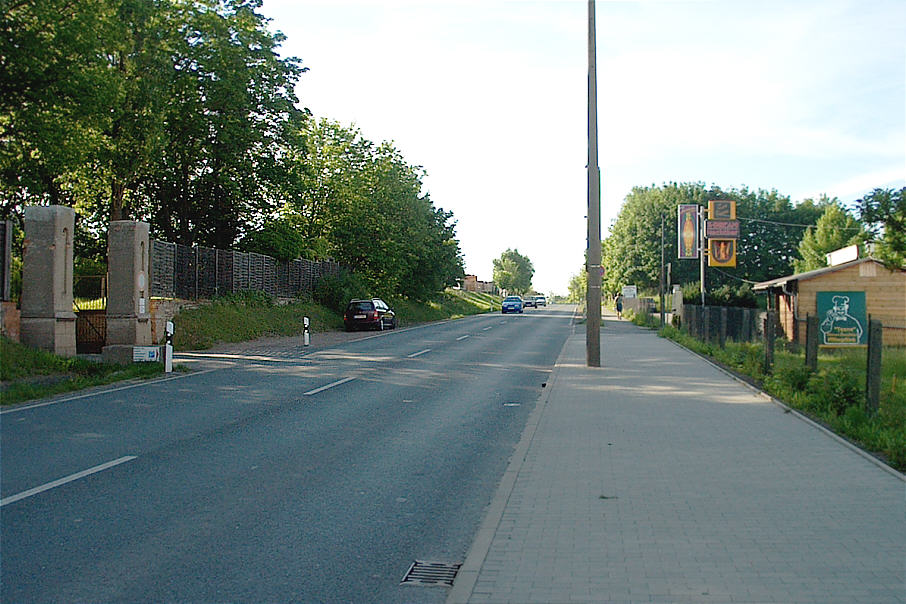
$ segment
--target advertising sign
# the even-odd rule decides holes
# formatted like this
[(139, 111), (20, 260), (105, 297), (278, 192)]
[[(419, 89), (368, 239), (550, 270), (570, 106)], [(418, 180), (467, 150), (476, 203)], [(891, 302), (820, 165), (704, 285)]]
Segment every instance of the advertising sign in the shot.
[(730, 239), (738, 239), (740, 232), (740, 225), (738, 220), (716, 220), (710, 219), (705, 221), (705, 238)]
[(819, 321), (819, 345), (825, 347), (843, 347), (866, 346), (868, 331), (865, 291), (856, 292), (817, 292), (817, 313)]
[(625, 298), (637, 298), (637, 285), (628, 285), (622, 287), (622, 296)]
[(736, 220), (736, 202), (729, 200), (715, 200), (713, 201), (709, 201), (708, 212), (708, 218), (714, 220)]
[(699, 225), (698, 204), (680, 204), (678, 207), (678, 217), (677, 228), (678, 240), (677, 247), (679, 259), (697, 259), (699, 256)]
[(708, 266), (715, 267), (736, 267), (736, 239), (708, 239), (709, 248), (708, 259)]

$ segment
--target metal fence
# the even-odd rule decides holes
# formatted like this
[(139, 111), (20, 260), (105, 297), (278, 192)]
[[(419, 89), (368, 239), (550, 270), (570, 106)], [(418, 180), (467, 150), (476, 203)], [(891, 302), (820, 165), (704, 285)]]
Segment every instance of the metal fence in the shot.
[(12, 296), (11, 285), (11, 264), (12, 222), (8, 220), (0, 221), (0, 300), (5, 301), (10, 300)]
[(706, 341), (716, 341), (723, 342), (729, 340), (744, 342), (761, 341), (764, 312), (756, 309), (731, 307), (684, 305), (683, 310), (682, 321), (691, 335)]
[(283, 262), (262, 254), (222, 250), (199, 246), (191, 247), (152, 239), (151, 254), (151, 297), (191, 299), (208, 298), (246, 291), (261, 291), (273, 296), (289, 298), (312, 293), (320, 279), (326, 276), (339, 274), (341, 269), (338, 263), (331, 261), (313, 261), (302, 259)]

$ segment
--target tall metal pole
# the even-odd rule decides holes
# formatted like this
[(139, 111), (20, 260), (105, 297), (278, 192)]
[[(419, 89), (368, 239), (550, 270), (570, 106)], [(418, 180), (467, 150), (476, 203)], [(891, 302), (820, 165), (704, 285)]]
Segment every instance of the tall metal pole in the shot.
[(700, 275), (700, 288), (702, 309), (704, 310), (706, 293), (706, 285), (705, 281), (706, 273), (706, 254), (708, 253), (705, 236), (705, 224), (706, 210), (700, 206), (699, 209), (699, 226), (700, 230), (699, 237)]
[(601, 308), (601, 280), (600, 197), (600, 178), (598, 164), (597, 141), (596, 51), (595, 22), (595, 0), (589, 0), (588, 9), (588, 200), (587, 225), (588, 229), (587, 244), (587, 294), (586, 298), (587, 314), (586, 333), (587, 367), (601, 367), (600, 340)]
[(659, 285), (660, 311), (660, 326), (665, 327), (665, 244), (664, 240), (665, 236), (665, 216), (662, 212), (661, 217), (661, 240), (660, 244), (661, 250), (661, 261)]

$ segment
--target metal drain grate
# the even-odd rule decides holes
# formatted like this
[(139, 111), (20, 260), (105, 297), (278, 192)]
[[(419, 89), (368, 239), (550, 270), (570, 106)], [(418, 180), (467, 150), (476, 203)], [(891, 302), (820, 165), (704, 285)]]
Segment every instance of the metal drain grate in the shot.
[(415, 561), (411, 566), (402, 580), (401, 584), (413, 584), (427, 586), (435, 586), (448, 587), (452, 586), (457, 573), (462, 565), (437, 562)]

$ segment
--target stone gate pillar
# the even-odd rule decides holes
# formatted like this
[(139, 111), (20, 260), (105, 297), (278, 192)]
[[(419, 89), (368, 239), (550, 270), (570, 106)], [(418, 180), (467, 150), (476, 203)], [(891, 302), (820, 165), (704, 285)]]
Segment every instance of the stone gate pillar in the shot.
[(114, 221), (109, 224), (108, 237), (108, 282), (106, 344), (102, 352), (105, 361), (130, 364), (134, 359), (133, 354), (135, 346), (148, 346), (152, 344), (150, 313), (150, 228), (148, 223), (132, 221)]
[(73, 245), (74, 209), (62, 206), (30, 206), (25, 208), (25, 238), (23, 248), (23, 280), (22, 284), (20, 336), (22, 343), (28, 346), (47, 350), (61, 356), (72, 356), (76, 355), (75, 314), (73, 310)]

